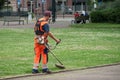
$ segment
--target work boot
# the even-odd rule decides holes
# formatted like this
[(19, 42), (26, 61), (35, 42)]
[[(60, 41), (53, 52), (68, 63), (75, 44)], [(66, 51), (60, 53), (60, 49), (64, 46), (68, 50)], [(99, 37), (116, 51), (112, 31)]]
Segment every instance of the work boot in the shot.
[(46, 69), (42, 69), (42, 72), (45, 73), (49, 74), (52, 73), (47, 67)]
[(32, 73), (35, 74), (35, 73), (39, 73), (40, 72), (36, 69), (32, 69)]

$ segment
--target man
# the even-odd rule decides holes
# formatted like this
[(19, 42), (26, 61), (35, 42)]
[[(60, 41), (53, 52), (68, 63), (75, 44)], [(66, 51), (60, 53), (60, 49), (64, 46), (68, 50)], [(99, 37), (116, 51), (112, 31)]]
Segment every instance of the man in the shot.
[(80, 18), (78, 17), (82, 16), (77, 12), (74, 13), (74, 18), (76, 23), (80, 23), (82, 21), (78, 19)]
[(43, 18), (38, 19), (38, 20), (35, 25), (34, 30), (35, 34), (34, 43), (34, 50), (35, 52), (34, 63), (32, 71), (32, 73), (38, 73), (39, 71), (38, 70), (39, 64), (42, 58), (42, 72), (45, 73), (51, 73), (51, 71), (49, 71), (48, 66), (47, 68), (48, 56), (48, 50), (45, 45), (46, 45), (48, 41), (47, 38), (48, 36), (52, 38), (52, 39), (56, 41), (56, 43), (58, 43), (61, 41), (55, 37), (50, 31), (49, 28), (48, 21), (51, 16), (51, 12), (49, 11), (45, 11)]
[(81, 15), (77, 12), (74, 13), (74, 18), (76, 18), (80, 16)]

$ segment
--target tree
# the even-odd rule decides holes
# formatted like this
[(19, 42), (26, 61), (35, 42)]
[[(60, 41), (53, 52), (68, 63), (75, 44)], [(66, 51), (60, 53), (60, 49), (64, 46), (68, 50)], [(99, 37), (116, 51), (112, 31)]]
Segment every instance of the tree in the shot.
[(93, 6), (93, 4), (92, 0), (88, 0), (86, 1), (88, 8), (88, 10), (91, 10)]
[(4, 5), (6, 0), (0, 0), (0, 9), (2, 9)]
[(120, 1), (119, 0), (115, 0), (113, 3), (113, 8), (117, 9), (115, 8), (119, 9), (118, 8), (120, 9)]
[(103, 0), (101, 1), (106, 2), (114, 1), (116, 0)]

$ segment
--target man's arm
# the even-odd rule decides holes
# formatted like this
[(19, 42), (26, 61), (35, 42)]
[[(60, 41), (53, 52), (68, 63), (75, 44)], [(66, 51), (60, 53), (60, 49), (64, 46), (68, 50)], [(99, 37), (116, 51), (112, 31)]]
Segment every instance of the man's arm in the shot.
[(50, 37), (58, 43), (61, 41), (55, 37), (51, 32), (48, 32), (49, 37)]
[(44, 35), (47, 36), (51, 37), (52, 39), (56, 41), (56, 43), (59, 43), (61, 41), (55, 37), (49, 30), (49, 25), (47, 24), (45, 25), (44, 26), (44, 31), (45, 31)]

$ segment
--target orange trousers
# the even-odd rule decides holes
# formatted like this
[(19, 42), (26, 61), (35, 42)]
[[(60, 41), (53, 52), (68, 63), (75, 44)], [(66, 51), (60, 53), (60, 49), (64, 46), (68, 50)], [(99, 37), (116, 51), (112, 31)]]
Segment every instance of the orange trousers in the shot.
[(35, 50), (34, 63), (34, 67), (32, 68), (37, 69), (38, 69), (40, 61), (42, 60), (42, 66), (43, 70), (45, 68), (47, 68), (48, 56), (47, 48), (43, 45), (41, 45), (37, 43), (35, 43), (34, 52)]

